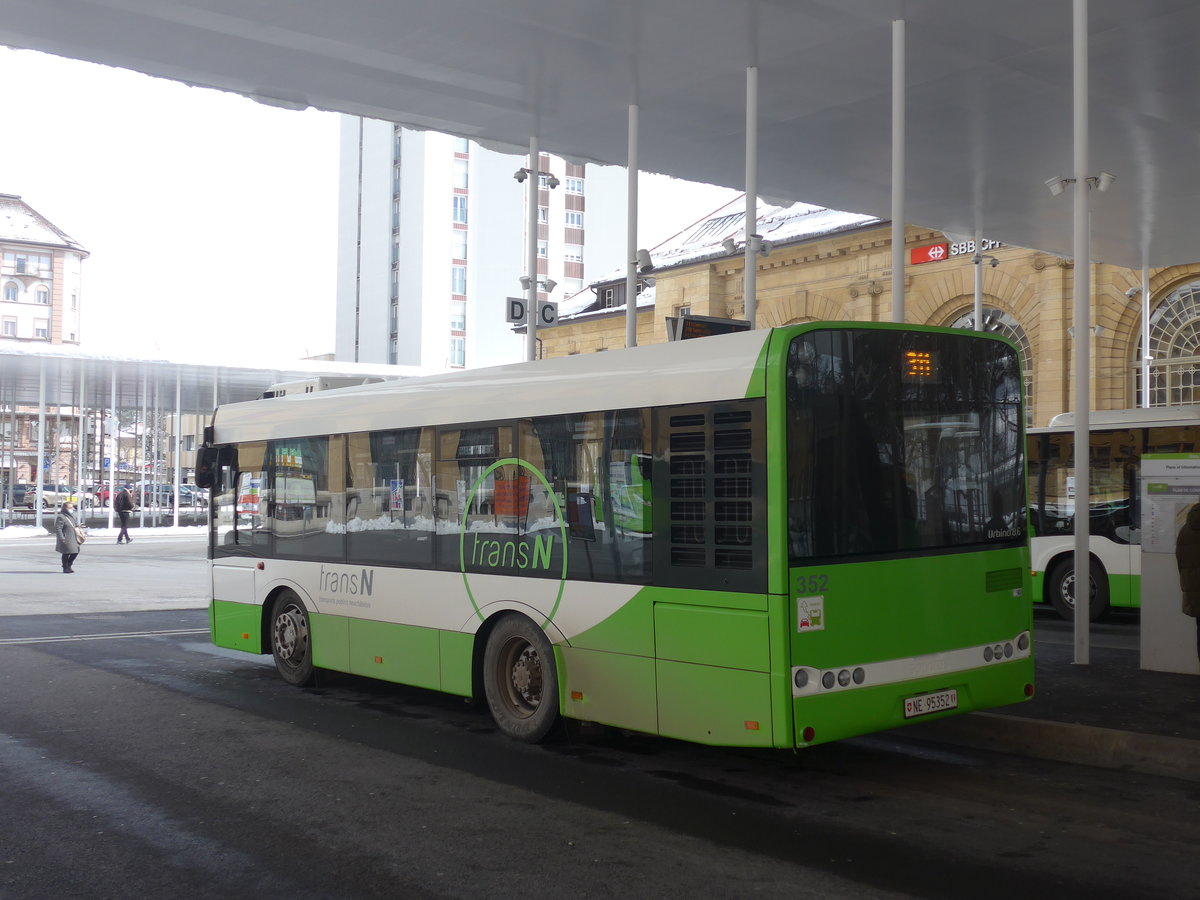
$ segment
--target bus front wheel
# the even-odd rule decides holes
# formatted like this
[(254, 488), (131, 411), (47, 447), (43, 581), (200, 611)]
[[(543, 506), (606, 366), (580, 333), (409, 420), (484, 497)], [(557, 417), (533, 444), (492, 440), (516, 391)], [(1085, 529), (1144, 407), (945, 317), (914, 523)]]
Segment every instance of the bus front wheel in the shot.
[(276, 599), (272, 610), (270, 626), (271, 648), (277, 670), (286, 682), (296, 686), (307, 686), (313, 679), (312, 649), (308, 614), (303, 604), (293, 591), (283, 591)]
[[(1049, 574), (1047, 592), (1054, 607), (1062, 619), (1073, 620), (1075, 613), (1075, 595), (1076, 579), (1073, 559), (1069, 558), (1059, 561)], [(1107, 576), (1103, 568), (1097, 560), (1091, 559), (1090, 567), (1089, 621), (1097, 621), (1109, 610), (1109, 594)]]
[(542, 630), (532, 620), (518, 613), (505, 613), (488, 636), (484, 656), (484, 689), (493, 719), (503, 733), (514, 739), (530, 743), (541, 742), (558, 723), (558, 680), (552, 645)]

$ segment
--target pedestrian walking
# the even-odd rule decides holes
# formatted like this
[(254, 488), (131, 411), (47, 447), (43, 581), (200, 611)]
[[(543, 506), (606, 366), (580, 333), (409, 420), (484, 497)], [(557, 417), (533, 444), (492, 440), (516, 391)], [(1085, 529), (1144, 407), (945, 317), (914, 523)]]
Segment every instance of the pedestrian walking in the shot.
[(131, 493), (127, 488), (122, 488), (114, 500), (114, 508), (120, 519), (121, 527), (117, 540), (117, 544), (133, 542), (128, 533), (128, 522), (134, 506)]
[(76, 505), (71, 501), (66, 501), (62, 505), (55, 517), (54, 524), (56, 539), (55, 549), (61, 556), (63, 572), (69, 574), (73, 573), (73, 563), (79, 554), (80, 550), (80, 531), (74, 515)]
[(1200, 658), (1200, 504), (1194, 504), (1189, 508), (1185, 523), (1178, 533), (1176, 547), (1176, 556), (1182, 594), (1182, 612), (1196, 620), (1197, 645), (1197, 653)]

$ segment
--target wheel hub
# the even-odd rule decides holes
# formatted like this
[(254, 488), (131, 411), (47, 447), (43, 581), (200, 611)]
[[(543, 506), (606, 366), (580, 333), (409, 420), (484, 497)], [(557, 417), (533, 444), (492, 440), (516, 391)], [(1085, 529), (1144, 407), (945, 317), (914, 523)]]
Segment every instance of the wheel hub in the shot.
[(540, 661), (535, 651), (530, 648), (526, 648), (515, 661), (512, 670), (512, 683), (518, 694), (530, 705), (535, 706), (539, 703), (542, 691), (542, 677)]
[(307, 639), (307, 634), (303, 618), (293, 610), (287, 610), (276, 619), (275, 626), (275, 642), (277, 653), (281, 659), (289, 660), (299, 652)]

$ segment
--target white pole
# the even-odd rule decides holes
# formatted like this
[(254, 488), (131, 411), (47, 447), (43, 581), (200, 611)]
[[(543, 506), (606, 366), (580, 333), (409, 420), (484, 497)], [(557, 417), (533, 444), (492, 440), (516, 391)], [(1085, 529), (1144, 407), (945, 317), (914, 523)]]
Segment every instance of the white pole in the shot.
[(745, 318), (749, 321), (751, 330), (755, 328), (757, 315), (756, 276), (757, 272), (756, 255), (758, 250), (757, 217), (758, 105), (758, 67), (752, 66), (746, 68), (746, 92), (745, 179), (746, 183), (745, 204), (745, 243), (744, 298)]
[(638, 155), (639, 133), (639, 106), (632, 103), (628, 109), (627, 193), (627, 255), (626, 292), (626, 326), (625, 347), (637, 346), (637, 285), (638, 279), (637, 242), (639, 170)]
[(119, 450), (120, 431), (117, 413), (117, 381), (116, 362), (112, 362), (111, 375), (111, 402), (110, 406), (112, 425), (110, 433), (113, 437), (113, 450), (109, 457), (108, 484), (109, 495), (108, 518), (108, 528), (112, 529), (114, 525), (115, 495), (115, 471)]
[(139, 528), (145, 528), (145, 491), (146, 453), (147, 411), (148, 388), (146, 371), (143, 369), (141, 396), (141, 413), (140, 456), (138, 467), (141, 477), (142, 487), (142, 502), (138, 504), (139, 514)]
[(1150, 347), (1150, 290), (1149, 286), (1150, 278), (1148, 265), (1144, 265), (1142, 269), (1141, 297), (1142, 303), (1142, 339), (1143, 357), (1141, 361), (1142, 373), (1142, 408), (1150, 408), (1150, 365), (1152, 358)]
[(85, 388), (86, 378), (84, 366), (81, 360), (79, 375), (79, 392), (77, 410), (77, 434), (76, 473), (75, 482), (83, 485), (85, 462), (84, 457), (86, 437), (85, 430), (85, 413), (84, 409), (85, 399)]
[(982, 297), (983, 257), (981, 252), (982, 244), (981, 232), (977, 232), (975, 236), (975, 252), (973, 256), (973, 262), (975, 266), (974, 279), (974, 330), (978, 332), (983, 331)]
[(527, 272), (528, 278), (526, 319), (527, 325), (526, 356), (527, 362), (537, 358), (537, 339), (538, 247), (539, 174), (540, 158), (537, 137), (531, 137), (530, 142), (527, 198)]
[(39, 409), (38, 420), (37, 453), (35, 464), (36, 474), (35, 524), (40, 529), (43, 524), (43, 514), (44, 490), (45, 484), (43, 463), (45, 444), (45, 358), (39, 358)]
[(1074, 228), (1074, 337), (1075, 363), (1075, 538), (1074, 561), (1075, 574), (1074, 663), (1082, 665), (1089, 664), (1090, 578), (1090, 474), (1089, 468), (1090, 354), (1090, 275), (1088, 154), (1088, 0), (1073, 0), (1073, 60)]
[(181, 368), (176, 369), (173, 455), (174, 459), (173, 474), (173, 527), (179, 527), (179, 522), (181, 494), (180, 488), (182, 467), (181, 466), (181, 435), (182, 427), (181, 404)]
[(906, 165), (905, 160), (905, 20), (899, 19), (893, 21), (892, 38), (893, 57), (892, 86), (892, 306), (892, 322), (903, 323), (905, 319), (904, 255), (905, 245), (905, 215), (904, 206)]

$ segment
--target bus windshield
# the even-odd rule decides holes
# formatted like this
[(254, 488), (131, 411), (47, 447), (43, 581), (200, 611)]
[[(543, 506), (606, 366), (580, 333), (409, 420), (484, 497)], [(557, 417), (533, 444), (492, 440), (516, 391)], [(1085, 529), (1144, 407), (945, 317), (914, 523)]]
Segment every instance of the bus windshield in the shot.
[(1001, 342), (961, 342), (933, 333), (839, 329), (800, 334), (790, 345), (787, 368), (789, 554), (794, 565), (809, 565), (814, 559), (930, 552), (969, 546), (1010, 546), (1025, 541), (1024, 464), (1020, 411), (1020, 375), (1016, 353)]

